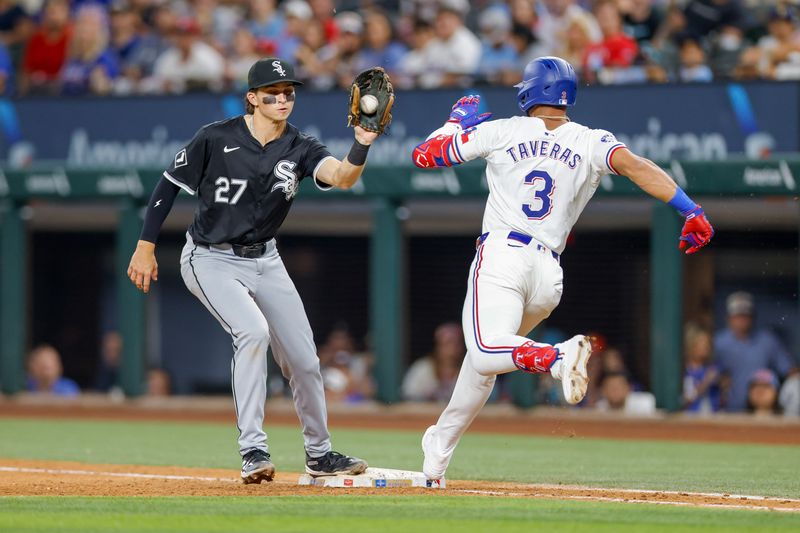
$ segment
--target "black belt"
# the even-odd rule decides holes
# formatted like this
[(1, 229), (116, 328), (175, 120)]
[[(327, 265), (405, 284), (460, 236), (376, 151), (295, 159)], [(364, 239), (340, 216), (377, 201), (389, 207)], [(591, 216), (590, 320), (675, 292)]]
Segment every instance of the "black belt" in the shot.
[(264, 255), (267, 249), (267, 242), (259, 243), (247, 245), (228, 244), (214, 245), (210, 245), (199, 243), (195, 243), (199, 246), (208, 249), (213, 248), (221, 248), (225, 249), (229, 246), (235, 255), (244, 258), (259, 258)]
[(267, 247), (267, 243), (255, 243), (257, 244), (245, 245), (239, 245), (233, 244), (232, 249), (235, 255), (245, 258), (259, 258), (265, 254)]

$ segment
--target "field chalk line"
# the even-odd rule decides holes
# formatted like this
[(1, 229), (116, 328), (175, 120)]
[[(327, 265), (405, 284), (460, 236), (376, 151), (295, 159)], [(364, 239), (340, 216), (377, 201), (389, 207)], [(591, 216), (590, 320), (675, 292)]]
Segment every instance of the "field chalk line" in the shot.
[[(669, 491), (637, 489), (614, 489), (594, 487), (554, 485), (520, 484), (521, 488), (539, 489), (576, 490), (601, 493), (618, 492), (636, 494), (655, 494), (722, 498), (734, 500), (743, 499), (768, 503), (781, 503), (785, 502), (800, 503), (800, 499), (784, 498), (773, 498), (761, 496), (680, 491)], [(240, 483), (240, 479), (181, 475), (155, 474), (110, 472), (86, 470), (54, 469), (0, 466), (0, 472), (35, 473), (71, 475), (87, 475), (147, 479), (185, 480)], [(621, 503), (652, 504), (710, 508), (783, 511), (788, 512), (800, 512), (800, 509), (773, 507), (757, 505), (716, 504), (675, 501), (632, 499), (605, 496), (569, 495), (557, 495), (556, 499), (599, 501)], [(530, 494), (507, 490), (446, 489), (449, 491), (467, 494), (516, 497), (530, 497)], [(289, 482), (272, 481), (281, 484), (294, 484)]]

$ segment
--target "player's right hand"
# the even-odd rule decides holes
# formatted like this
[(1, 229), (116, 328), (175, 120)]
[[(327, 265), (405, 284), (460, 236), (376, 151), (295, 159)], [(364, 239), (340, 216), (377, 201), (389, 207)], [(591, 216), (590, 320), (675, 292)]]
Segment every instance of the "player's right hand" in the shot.
[(489, 119), (493, 113), (488, 113), (478, 114), (480, 99), (480, 95), (469, 95), (459, 99), (453, 106), (449, 117), (448, 122), (459, 124), (463, 130), (481, 123)]
[(680, 250), (685, 250), (685, 254), (694, 254), (709, 243), (714, 234), (713, 228), (706, 217), (702, 208), (699, 205), (686, 216), (686, 220), (682, 229), (679, 246)]
[(146, 293), (150, 290), (151, 281), (157, 281), (158, 277), (158, 267), (155, 256), (155, 244), (147, 241), (140, 240), (137, 245), (130, 262), (127, 272), (127, 274), (136, 287)]

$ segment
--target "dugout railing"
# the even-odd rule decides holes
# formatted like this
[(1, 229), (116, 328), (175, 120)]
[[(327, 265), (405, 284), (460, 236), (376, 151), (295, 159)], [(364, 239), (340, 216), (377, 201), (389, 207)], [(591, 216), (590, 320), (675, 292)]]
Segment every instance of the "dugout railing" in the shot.
[[(0, 170), (0, 390), (10, 395), (21, 390), (24, 380), (23, 370), (27, 327), (26, 292), (28, 281), (25, 205), (35, 199), (66, 202), (92, 200), (117, 203), (120, 217), (116, 231), (116, 271), (119, 330), (124, 340), (120, 382), (127, 396), (142, 394), (146, 323), (144, 297), (126, 278), (126, 269), (140, 232), (142, 207), (161, 174), (161, 169), (88, 169), (52, 166), (17, 170)], [(368, 167), (362, 180), (352, 190), (324, 193), (371, 203), (373, 215), (370, 243), (369, 316), (372, 335), (383, 340), (375, 346), (378, 399), (388, 403), (398, 401), (401, 375), (404, 296), (401, 289), (404, 259), (402, 216), (398, 210), (410, 198), (486, 197), (487, 191), (482, 164), (476, 163), (456, 168), (426, 171), (405, 167)], [(674, 242), (683, 222), (669, 206), (652, 201), (650, 289), (651, 383), (659, 407), (669, 410), (678, 409), (682, 358), (682, 257)], [(800, 160), (672, 162), (661, 164), (686, 191), (695, 198), (739, 198), (788, 197), (797, 202)], [(625, 179), (605, 177), (595, 197), (643, 197), (643, 193)], [(299, 198), (313, 198), (323, 193), (305, 182)], [(532, 396), (521, 393), (518, 404), (532, 405)]]

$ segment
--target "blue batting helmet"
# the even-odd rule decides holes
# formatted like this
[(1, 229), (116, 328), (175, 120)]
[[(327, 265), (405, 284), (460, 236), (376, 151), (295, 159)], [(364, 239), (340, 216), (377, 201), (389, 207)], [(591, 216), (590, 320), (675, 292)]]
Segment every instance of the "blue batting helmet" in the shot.
[(535, 105), (570, 106), (575, 105), (577, 90), (577, 78), (573, 67), (566, 61), (560, 58), (548, 56), (538, 58), (528, 63), (524, 69), (523, 81), (514, 86), (519, 89), (517, 98), (520, 109), (525, 112)]

